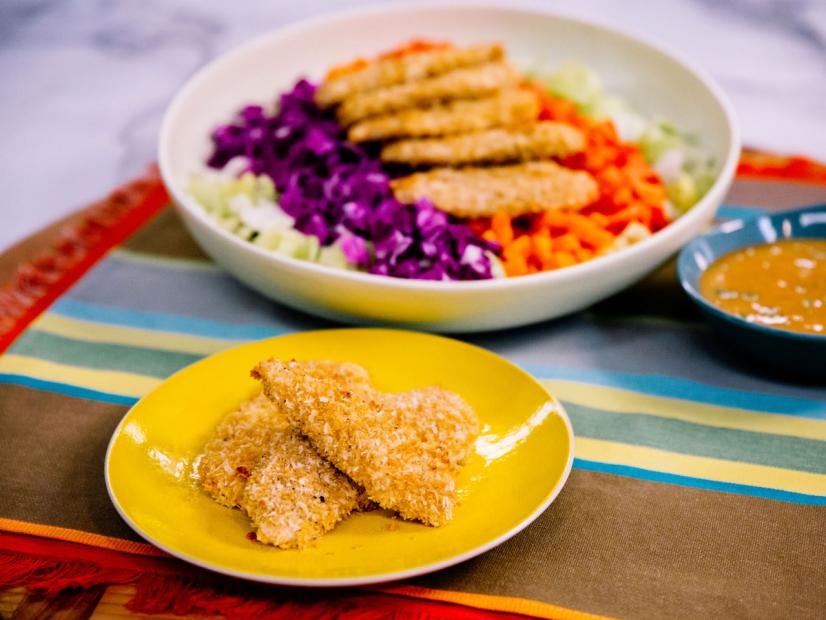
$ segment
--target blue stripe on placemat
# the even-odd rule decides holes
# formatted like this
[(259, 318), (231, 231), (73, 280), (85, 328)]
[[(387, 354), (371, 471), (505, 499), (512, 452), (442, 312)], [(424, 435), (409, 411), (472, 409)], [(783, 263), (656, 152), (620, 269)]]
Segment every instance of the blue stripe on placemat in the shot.
[(573, 464), (574, 468), (584, 470), (623, 476), (637, 479), (688, 487), (717, 491), (810, 505), (826, 505), (826, 496), (818, 496), (755, 486), (709, 480), (661, 472), (628, 466), (610, 464), (575, 458)]
[(723, 205), (716, 211), (716, 219), (746, 219), (765, 214), (768, 210), (764, 208), (733, 205)]
[(100, 391), (68, 384), (43, 380), (27, 376), (7, 373), (0, 373), (0, 384), (9, 384), (58, 393), (74, 397), (122, 405), (134, 405), (139, 399), (134, 397)]

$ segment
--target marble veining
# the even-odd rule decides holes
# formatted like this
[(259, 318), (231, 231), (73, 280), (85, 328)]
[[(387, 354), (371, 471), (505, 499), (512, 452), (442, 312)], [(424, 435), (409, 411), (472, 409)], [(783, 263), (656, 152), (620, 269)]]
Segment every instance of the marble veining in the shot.
[[(302, 18), (368, 2), (329, 0), (223, 2), (219, 0), (4, 0), (0, 5), (0, 179), (5, 196), (0, 206), (0, 249), (62, 215), (106, 193), (112, 187), (142, 172), (154, 159), (157, 132), (165, 107), (177, 88), (202, 64), (250, 38)], [(801, 153), (826, 160), (826, 4), (824, 0), (584, 0), (575, 3), (558, 0), (525, 0), (522, 4), (551, 8), (562, 13), (591, 18), (665, 44), (710, 72), (730, 95), (740, 118), (746, 144), (782, 152)]]

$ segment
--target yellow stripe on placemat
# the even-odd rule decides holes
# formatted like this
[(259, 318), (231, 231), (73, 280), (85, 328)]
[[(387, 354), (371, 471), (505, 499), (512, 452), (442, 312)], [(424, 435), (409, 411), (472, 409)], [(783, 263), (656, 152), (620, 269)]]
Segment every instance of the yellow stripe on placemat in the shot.
[(554, 396), (562, 400), (600, 409), (604, 411), (621, 414), (633, 413), (677, 420), (707, 426), (796, 437), (826, 441), (826, 420), (820, 420), (779, 414), (765, 413), (652, 395), (627, 390), (571, 381), (552, 379), (541, 379), (541, 381)]
[(111, 371), (71, 366), (31, 357), (7, 353), (0, 357), (0, 373), (21, 375), (44, 381), (60, 383), (107, 393), (135, 397), (139, 397), (148, 393), (160, 384), (162, 380), (158, 378), (118, 371)]
[(819, 496), (826, 495), (826, 475), (721, 459), (695, 456), (658, 449), (583, 437), (577, 437), (575, 441), (575, 458), (615, 465), (627, 466), (659, 472), (726, 483), (731, 483)]
[(237, 341), (205, 337), (166, 331), (152, 330), (100, 323), (71, 318), (48, 312), (40, 316), (31, 327), (40, 331), (72, 339), (177, 352), (208, 355), (242, 344), (242, 341)]

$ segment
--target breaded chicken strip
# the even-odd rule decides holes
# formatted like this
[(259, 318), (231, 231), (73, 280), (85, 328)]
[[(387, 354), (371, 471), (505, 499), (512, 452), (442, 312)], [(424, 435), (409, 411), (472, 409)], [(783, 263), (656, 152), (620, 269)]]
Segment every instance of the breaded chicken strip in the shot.
[(351, 127), (347, 137), (354, 142), (358, 142), (405, 137), (428, 137), (479, 131), (495, 127), (530, 123), (537, 118), (539, 111), (539, 101), (534, 93), (521, 89), (506, 89), (490, 97), (473, 100), (460, 100), (424, 108), (414, 108), (363, 120)]
[(465, 168), (461, 169), (439, 168), (396, 179), (390, 182), (396, 198), (402, 202), (414, 202), (419, 199), (426, 198), (443, 211), (461, 217), (490, 217), (501, 211), (511, 216), (557, 208), (582, 208), (598, 197), (598, 187), (592, 176), (586, 172), (567, 169), (553, 162), (542, 162), (531, 162), (507, 166)]
[(360, 490), (352, 481), (319, 455), (306, 439), (292, 428), (274, 434), (271, 444), (248, 479), (240, 505), (252, 521), (258, 541), (282, 548), (300, 548), (334, 528), (336, 524), (358, 508)]
[[(199, 461), (198, 472), (202, 486), (217, 502), (230, 507), (239, 506), (247, 513), (257, 530), (257, 540), (284, 548), (300, 547), (329, 530), (356, 508), (367, 508), (369, 503), (360, 488), (321, 457), (291, 425), (279, 407), (262, 394), (243, 402), (220, 422)], [(317, 379), (355, 387), (367, 384), (369, 376), (359, 365), (328, 362), (308, 362), (307, 373)]]
[(353, 387), (315, 377), (299, 362), (285, 362), (274, 359), (261, 362), (253, 371), (252, 375), (262, 380), (265, 392), (270, 399), (281, 404), (288, 419), (305, 435), (319, 452), (364, 488), (368, 496), (384, 508), (396, 511), (403, 517), (436, 526), (450, 521), (457, 497), (456, 480), (461, 463), (466, 459), (479, 432), (479, 422), (469, 405), (456, 394), (434, 387), (397, 394), (382, 393), (372, 388)]
[(479, 163), (522, 161), (562, 156), (581, 151), (585, 145), (584, 135), (577, 129), (564, 123), (545, 121), (523, 126), (492, 129), (436, 139), (404, 140), (389, 144), (381, 150), (381, 159), (390, 162), (417, 165), (433, 165), (456, 166)]
[(456, 69), (498, 60), (504, 57), (504, 48), (499, 44), (480, 44), (461, 48), (452, 47), (407, 54), (401, 57), (384, 58), (371, 63), (360, 70), (344, 74), (326, 81), (320, 85), (315, 95), (316, 101), (322, 108), (334, 105), (355, 94), (439, 75)]
[(450, 468), (456, 470), (467, 461), (473, 450), (474, 443), (480, 431), (480, 422), (474, 411), (462, 397), (455, 393), (436, 386), (429, 386), (400, 393), (384, 395), (388, 402), (397, 407), (403, 420), (408, 424), (426, 452), (432, 452)]
[(273, 434), (284, 432), (290, 427), (288, 421), (262, 393), (248, 400), (241, 403), (238, 408), (225, 416), (217, 426), (212, 437), (207, 443), (198, 465), (198, 470), (200, 481), (205, 490), (220, 504), (230, 507), (239, 506), (247, 480), (263, 455), (269, 448)]
[(491, 95), (503, 88), (516, 85), (521, 76), (505, 61), (498, 61), (467, 68), (461, 68), (434, 77), (353, 95), (343, 101), (337, 113), (341, 125), (348, 126), (364, 118), (413, 107), (433, 104), (444, 100), (478, 98)]

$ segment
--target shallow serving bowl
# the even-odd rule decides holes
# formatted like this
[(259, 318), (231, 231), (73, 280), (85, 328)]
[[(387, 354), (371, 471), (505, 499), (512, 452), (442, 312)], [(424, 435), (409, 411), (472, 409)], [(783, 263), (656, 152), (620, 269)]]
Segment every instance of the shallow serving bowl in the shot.
[[(730, 104), (709, 77), (658, 47), (608, 28), (546, 12), (486, 4), (448, 7), (418, 4), (353, 11), (299, 23), (257, 39), (203, 67), (178, 93), (166, 113), (160, 134), (159, 159), (162, 175), (182, 219), (200, 245), (221, 266), (254, 289), (289, 306), (332, 319), (358, 323), (389, 323), (447, 332), (486, 330), (516, 326), (560, 316), (583, 308), (626, 287), (652, 271), (708, 225), (731, 183), (739, 153), (739, 134)], [(227, 121), (246, 103), (271, 101), (301, 76), (319, 79), (327, 67), (393, 47), (414, 37), (448, 39), (458, 43), (502, 41), (514, 61), (526, 70), (541, 64), (549, 68), (568, 59), (584, 62), (602, 74), (607, 90), (618, 93), (646, 115), (662, 115), (700, 136), (703, 146), (720, 164), (719, 178), (706, 195), (689, 213), (648, 239), (621, 251), (572, 267), (523, 277), (477, 282), (436, 282), (412, 281), (338, 270), (269, 253), (219, 228), (186, 191), (190, 175), (203, 169), (211, 147), (209, 135), (216, 125)]]
[(701, 295), (699, 284), (703, 272), (717, 259), (731, 252), (752, 245), (793, 238), (826, 239), (826, 204), (743, 220), (730, 221), (695, 239), (681, 251), (678, 261), (678, 274), (683, 287), (713, 327), (728, 341), (733, 343), (751, 357), (798, 374), (826, 376), (826, 335), (801, 333), (754, 324), (722, 310)]

